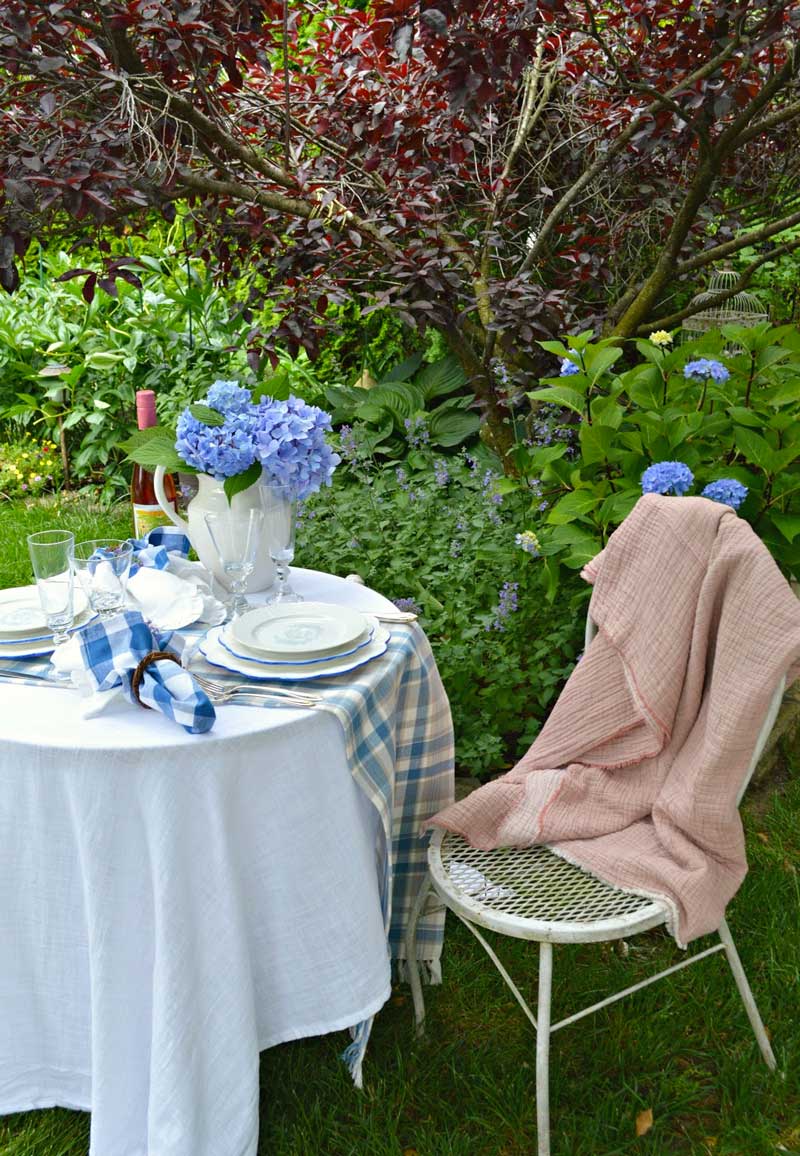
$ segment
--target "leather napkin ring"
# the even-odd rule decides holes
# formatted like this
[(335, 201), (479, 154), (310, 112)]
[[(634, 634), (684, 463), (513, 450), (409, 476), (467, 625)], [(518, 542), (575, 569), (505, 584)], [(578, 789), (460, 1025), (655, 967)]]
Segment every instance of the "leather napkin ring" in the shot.
[(145, 709), (153, 709), (141, 701), (139, 694), (139, 688), (146, 669), (151, 663), (163, 659), (167, 659), (181, 665), (180, 659), (173, 653), (162, 651), (151, 651), (139, 662), (132, 675), (131, 682), (131, 689), (134, 697), (139, 705)]

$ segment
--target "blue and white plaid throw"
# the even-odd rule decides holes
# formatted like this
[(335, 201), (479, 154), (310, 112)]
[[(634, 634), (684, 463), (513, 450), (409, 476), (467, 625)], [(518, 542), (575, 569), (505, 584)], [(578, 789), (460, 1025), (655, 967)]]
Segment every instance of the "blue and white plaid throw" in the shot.
[[(126, 611), (107, 620), (92, 622), (80, 631), (78, 637), (83, 662), (95, 691), (106, 691), (121, 684), (125, 697), (132, 702), (136, 701), (132, 686), (132, 676), (139, 663), (151, 651), (166, 650), (170, 635), (154, 633), (138, 611)], [(150, 663), (146, 668), (139, 689), (140, 701), (178, 723), (189, 733), (206, 733), (213, 726), (216, 715), (212, 703), (188, 672), (170, 660), (164, 659)]]
[[(394, 625), (386, 653), (353, 672), (325, 679), (315, 679), (311, 685), (322, 700), (319, 706), (337, 715), (344, 733), (349, 765), (357, 783), (379, 812), (384, 836), (380, 860), (381, 901), (391, 956), (402, 974), (405, 955), (404, 937), (412, 907), (427, 869), (427, 837), (420, 835), (425, 821), (454, 799), (454, 742), (449, 705), (427, 637), (417, 625)], [(444, 928), (444, 910), (420, 918), (417, 943), (422, 969), (432, 983), (441, 981), (440, 960)], [(357, 1085), (361, 1086), (363, 1061), (371, 1027), (371, 1019), (352, 1028), (353, 1042), (343, 1055)], [(241, 676), (205, 663), (205, 672), (219, 681), (241, 682)], [(202, 670), (200, 654), (191, 664)], [(286, 684), (308, 690), (308, 683)]]

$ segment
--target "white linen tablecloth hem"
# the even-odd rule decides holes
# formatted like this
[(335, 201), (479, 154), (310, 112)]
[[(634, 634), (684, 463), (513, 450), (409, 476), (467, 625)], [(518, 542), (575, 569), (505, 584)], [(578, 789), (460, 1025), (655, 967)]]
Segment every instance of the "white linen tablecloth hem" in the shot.
[(387, 1001), (391, 994), (391, 983), (388, 983), (381, 996), (361, 1009), (332, 1021), (319, 1021), (268, 1037), (266, 1041), (259, 1040), (258, 1048), (260, 1052), (283, 1043), (291, 1042), (302, 1038), (323, 1035), (351, 1028), (375, 1015)]
[(37, 1110), (42, 1110), (58, 1108), (83, 1112), (90, 1112), (91, 1108), (88, 1102), (73, 1102), (57, 1093), (53, 1093), (45, 1096), (37, 1096), (33, 1099), (28, 1101), (17, 1101), (7, 1104), (0, 1101), (0, 1117)]
[(57, 1107), (80, 1111), (91, 1111), (91, 1076), (84, 1072), (49, 1066), (37, 1067), (21, 1072), (13, 1072), (9, 1074), (0, 1067), (0, 1116), (42, 1109)]

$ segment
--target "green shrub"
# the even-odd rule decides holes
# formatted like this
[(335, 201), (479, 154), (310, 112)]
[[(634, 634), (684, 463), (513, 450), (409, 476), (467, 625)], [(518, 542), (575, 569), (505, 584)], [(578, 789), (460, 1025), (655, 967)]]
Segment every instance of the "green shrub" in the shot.
[[(544, 404), (571, 415), (570, 437), (556, 437), (533, 428), (514, 452), (521, 479), (504, 479), (501, 488), (522, 492), (533, 486), (535, 497), (522, 523), (538, 534), (550, 598), (555, 595), (562, 568), (578, 569), (603, 547), (613, 529), (624, 519), (642, 493), (642, 473), (656, 463), (677, 461), (688, 467), (694, 478), (690, 493), (700, 494), (709, 483), (730, 478), (748, 488), (739, 513), (753, 525), (787, 575), (800, 575), (800, 333), (792, 326), (774, 328), (765, 323), (752, 328), (728, 327), (678, 347), (642, 339), (634, 342), (640, 361), (630, 369), (618, 370), (625, 352), (615, 338), (593, 342), (590, 331), (560, 342), (542, 342), (543, 347), (561, 360), (568, 373), (548, 379), (529, 395), (535, 406)], [(718, 367), (714, 372), (688, 372), (687, 363), (704, 359)], [(536, 408), (530, 424), (536, 426)]]

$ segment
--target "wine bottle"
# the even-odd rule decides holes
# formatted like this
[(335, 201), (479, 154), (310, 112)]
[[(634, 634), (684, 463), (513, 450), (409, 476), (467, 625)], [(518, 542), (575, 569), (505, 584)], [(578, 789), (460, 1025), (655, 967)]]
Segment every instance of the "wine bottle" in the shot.
[[(143, 466), (135, 463), (131, 486), (131, 497), (133, 508), (134, 531), (136, 539), (144, 537), (155, 527), (170, 524), (169, 518), (157, 502), (153, 480), (153, 474)], [(157, 422), (155, 403), (155, 393), (151, 390), (141, 390), (136, 392), (136, 404), (138, 428), (142, 430), (155, 426)], [(164, 490), (173, 512), (175, 512), (176, 489), (172, 474), (164, 474)]]

